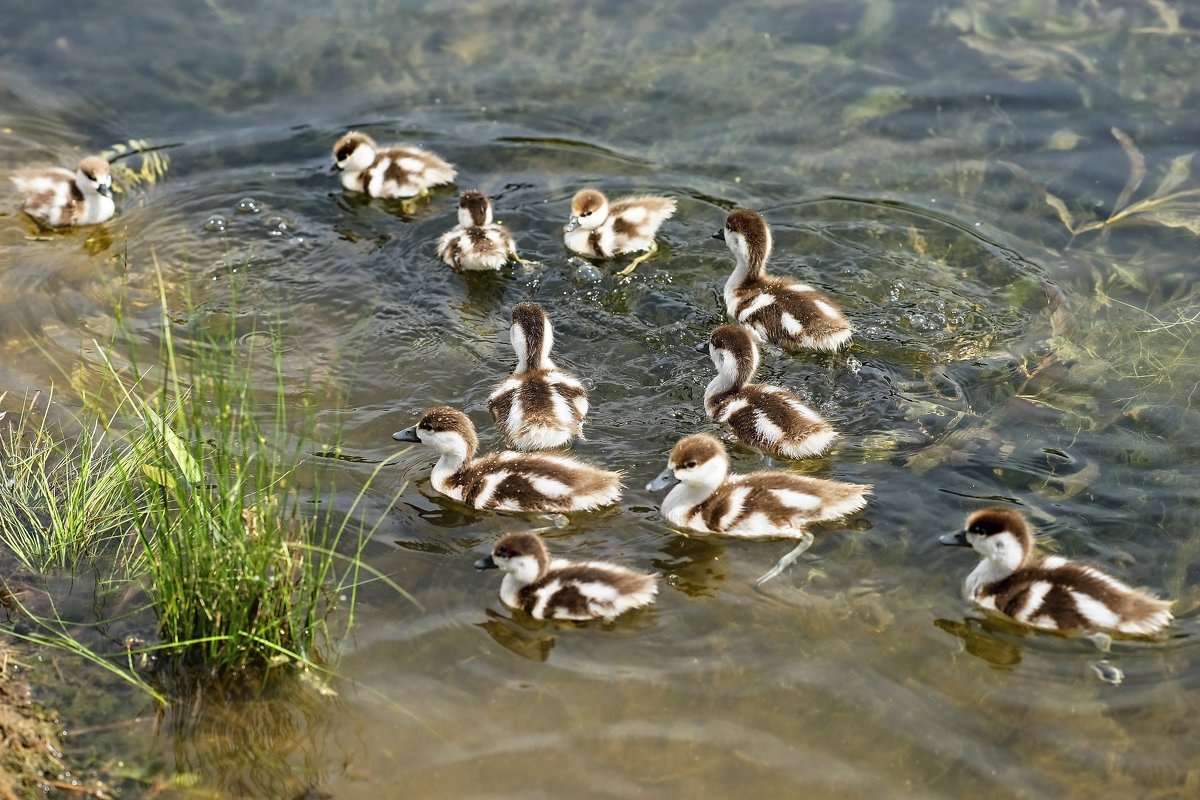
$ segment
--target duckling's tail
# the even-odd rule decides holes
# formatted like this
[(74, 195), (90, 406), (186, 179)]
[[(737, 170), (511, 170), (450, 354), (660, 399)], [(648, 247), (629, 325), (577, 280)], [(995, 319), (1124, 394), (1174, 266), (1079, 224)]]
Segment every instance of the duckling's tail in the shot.
[(1170, 601), (1165, 601), (1135, 590), (1127, 597), (1121, 612), (1121, 620), (1116, 628), (1121, 632), (1137, 635), (1151, 635), (1159, 633), (1169, 625), (1173, 619)]

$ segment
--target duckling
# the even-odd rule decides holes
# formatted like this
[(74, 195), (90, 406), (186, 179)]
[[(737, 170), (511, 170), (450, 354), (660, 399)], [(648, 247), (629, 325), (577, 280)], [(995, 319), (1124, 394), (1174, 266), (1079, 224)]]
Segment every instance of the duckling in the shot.
[(396, 199), (427, 195), (431, 187), (452, 183), (456, 176), (455, 168), (432, 152), (414, 146), (398, 145), (381, 149), (371, 137), (360, 132), (352, 131), (343, 135), (333, 147), (335, 168), (342, 171), (341, 182), (346, 190), (365, 193), (374, 198)]
[(782, 471), (761, 471), (744, 475), (730, 474), (728, 458), (724, 446), (710, 435), (696, 434), (681, 439), (670, 452), (667, 466), (646, 488), (650, 491), (659, 491), (674, 485), (662, 503), (662, 514), (673, 525), (701, 532), (710, 532), (748, 538), (806, 538), (805, 525), (810, 522), (832, 520), (860, 510), (865, 506), (873, 487), (808, 477)]
[(610, 259), (619, 254), (647, 251), (644, 255), (635, 258), (627, 267), (615, 274), (622, 276), (632, 273), (638, 264), (652, 256), (657, 250), (656, 233), (663, 222), (672, 216), (676, 209), (676, 201), (672, 198), (657, 196), (635, 196), (619, 198), (610, 204), (605, 195), (594, 189), (582, 189), (572, 199), (570, 219), (564, 229), (564, 243), (570, 250), (590, 258)]
[(455, 269), (478, 270), (498, 270), (510, 260), (519, 260), (513, 238), (505, 228), (494, 222), (491, 201), (486, 195), (474, 190), (467, 190), (460, 195), (458, 210), (458, 225), (440, 237), (437, 244), (437, 254), (442, 261)]
[(590, 620), (600, 618), (610, 621), (624, 612), (651, 604), (657, 594), (656, 575), (640, 573), (615, 564), (595, 561), (573, 562), (562, 559), (551, 560), (542, 540), (535, 533), (520, 532), (504, 535), (494, 547), (491, 555), (475, 562), (476, 570), (499, 568), (505, 572), (500, 591), (501, 600), (508, 606), (522, 610), (536, 619)]
[(23, 211), (45, 226), (59, 227), (97, 224), (109, 220), (116, 210), (112, 195), (112, 181), (109, 163), (101, 156), (90, 156), (82, 159), (74, 173), (62, 168), (49, 168), (41, 170), (24, 170), (9, 178), (25, 196)]
[(1134, 635), (1153, 635), (1167, 627), (1172, 619), (1171, 603), (1130, 587), (1095, 568), (1058, 557), (1036, 558), (1031, 553), (1033, 540), (1025, 520), (1018, 511), (996, 506), (978, 511), (968, 517), (964, 530), (940, 536), (941, 544), (971, 547), (984, 558), (964, 582), (964, 597), (984, 608), (997, 611), (1017, 621), (1038, 629), (1064, 631), (1111, 631)]
[(791, 280), (767, 275), (766, 266), (772, 247), (771, 231), (765, 220), (756, 212), (737, 208), (728, 215), (724, 227), (713, 234), (713, 238), (724, 240), (736, 258), (736, 267), (724, 286), (724, 299), (729, 316), (754, 332), (756, 337), (788, 349), (801, 348), (834, 351), (846, 344), (852, 336), (852, 326), (831, 300), (811, 286)]
[(582, 437), (582, 424), (589, 407), (585, 389), (575, 377), (556, 367), (549, 357), (554, 337), (548, 316), (539, 305), (523, 302), (513, 307), (510, 334), (512, 345), (518, 360), (513, 375), (501, 383), (488, 398), (488, 407), (507, 444), (518, 450), (536, 450), (566, 446), (574, 437)]
[(759, 355), (753, 337), (742, 326), (727, 324), (716, 327), (707, 342), (696, 348), (701, 351), (707, 350), (718, 372), (705, 391), (705, 409), (712, 420), (729, 424), (737, 437), (743, 442), (768, 454), (797, 459), (820, 455), (828, 448), (836, 435), (830, 424), (793, 394), (778, 386), (749, 383), (758, 367)]
[(475, 508), (522, 512), (565, 512), (589, 510), (615, 503), (620, 495), (619, 473), (603, 470), (562, 455), (541, 453), (497, 452), (475, 459), (478, 443), (475, 428), (465, 414), (447, 407), (435, 407), (425, 411), (416, 425), (393, 434), (395, 440), (432, 445), (441, 454), (432, 471), (432, 486), (444, 495)]

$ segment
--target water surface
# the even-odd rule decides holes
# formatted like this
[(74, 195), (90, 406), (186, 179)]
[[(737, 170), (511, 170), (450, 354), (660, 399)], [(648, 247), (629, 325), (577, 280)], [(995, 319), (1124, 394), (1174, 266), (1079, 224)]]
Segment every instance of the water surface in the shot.
[[(176, 315), (189, 294), (201, 303), (178, 335), (235, 311), (248, 343), (278, 321), (290, 399), (318, 407), (319, 430), (342, 437), (343, 461), (314, 455), (309, 470), (335, 476), (347, 501), (425, 406), (447, 403), (468, 411), (488, 448), (498, 444), (484, 400), (514, 361), (505, 332), (513, 303), (541, 302), (557, 326), (556, 360), (584, 378), (594, 408), (577, 453), (628, 474), (620, 508), (580, 516), (548, 536), (557, 555), (615, 560), (663, 574), (660, 602), (613, 625), (538, 624), (501, 606), (495, 574), (475, 575), (470, 565), (497, 535), (531, 521), (467, 510), (431, 491), (428, 453), (407, 452), (372, 491), (376, 510), (404, 489), (368, 550), (370, 562), (418, 597), (422, 610), (378, 584), (366, 587), (333, 699), (304, 682), (253, 700), (207, 696), (156, 715), (143, 698), (77, 670), (46, 692), (82, 735), (66, 740), (72, 757), (120, 776), (127, 794), (297, 796), (312, 788), (341, 796), (886, 797), (1196, 796), (1200, 655), (1196, 645), (1198, 448), (1189, 411), (1200, 376), (1192, 205), (1073, 236), (1068, 228), (1113, 215), (1132, 168), (1113, 127), (1139, 148), (1147, 176), (1121, 206), (1200, 185), (1183, 167), (1200, 137), (1195, 8), (1167, 3), (848, 2), (658, 3), (651, 14), (621, 4), (269, 2), (247, 10), (231, 3), (60, 3), (54, 16), (11, 2), (0, 8), (0, 167), (61, 162), (137, 138), (170, 158), (159, 181), (125, 184), (117, 219), (96, 229), (43, 236), (19, 214), (10, 188), (0, 190), (0, 391), (57, 388), (62, 402), (100, 373), (92, 343), (112, 336), (118, 296), (144, 354), (157, 352), (157, 260)], [(876, 485), (872, 505), (845, 524), (823, 526), (810, 553), (761, 591), (751, 584), (789, 545), (682, 535), (665, 527), (645, 486), (677, 438), (711, 427), (700, 408), (711, 366), (691, 350), (723, 316), (719, 293), (732, 258), (710, 235), (735, 205), (761, 210), (776, 230), (774, 267), (837, 296), (859, 332), (849, 350), (832, 356), (765, 354), (761, 377), (796, 389), (843, 433), (831, 456), (794, 466), (805, 473)], [(1120, 687), (1099, 681), (1089, 666), (1101, 656), (1088, 641), (1029, 635), (973, 612), (958, 595), (973, 558), (935, 543), (969, 511), (992, 501), (1018, 504), (1057, 552), (1087, 559), (1178, 601), (1180, 619), (1165, 642), (1118, 642), (1107, 658), (1125, 673)], [(458, 187), (487, 191), (532, 266), (482, 276), (454, 274), (433, 258), (433, 240), (455, 220), (455, 191), (443, 190), (413, 210), (343, 194), (328, 173), (330, 144), (349, 127), (431, 147), (460, 167)], [(581, 185), (678, 197), (658, 254), (628, 281), (569, 257), (560, 243), (570, 197)], [(88, 614), (91, 594), (75, 585), (62, 608)], [(735, 468), (758, 469), (761, 457), (734, 447)]]

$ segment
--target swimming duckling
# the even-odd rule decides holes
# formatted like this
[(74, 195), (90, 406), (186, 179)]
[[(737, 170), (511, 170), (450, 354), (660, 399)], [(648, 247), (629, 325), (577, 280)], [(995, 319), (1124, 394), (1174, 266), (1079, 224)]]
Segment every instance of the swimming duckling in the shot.
[(512, 345), (518, 360), (513, 375), (501, 383), (488, 398), (488, 407), (507, 444), (517, 450), (536, 450), (565, 446), (575, 437), (582, 437), (582, 424), (589, 407), (585, 389), (575, 377), (556, 367), (549, 357), (554, 338), (551, 324), (544, 310), (536, 304), (522, 303), (513, 307), (510, 334)]
[(74, 173), (62, 168), (48, 168), (40, 170), (23, 170), (9, 178), (25, 196), (23, 211), (42, 224), (53, 227), (99, 224), (109, 220), (115, 212), (109, 163), (101, 156), (89, 156), (82, 160)]
[(738, 208), (728, 215), (724, 227), (713, 234), (714, 238), (724, 240), (736, 258), (736, 267), (724, 286), (724, 299), (729, 316), (737, 322), (750, 328), (759, 339), (787, 348), (805, 348), (834, 351), (846, 344), (852, 336), (852, 327), (832, 301), (811, 286), (791, 280), (767, 275), (766, 266), (772, 247), (771, 230), (759, 213)]
[(562, 559), (551, 560), (542, 541), (535, 533), (508, 533), (496, 544), (491, 555), (475, 562), (475, 568), (481, 570), (497, 568), (505, 572), (500, 591), (501, 600), (508, 606), (520, 609), (536, 619), (590, 620), (600, 618), (611, 620), (626, 611), (652, 604), (657, 592), (656, 575), (640, 573), (615, 564), (593, 561), (573, 562)]
[(504, 227), (494, 222), (490, 198), (474, 189), (461, 193), (458, 209), (458, 225), (440, 237), (437, 244), (437, 254), (442, 261), (455, 269), (478, 270), (498, 270), (510, 260), (519, 260), (514, 240)]
[(432, 483), (435, 489), (445, 495), (475, 508), (522, 512), (564, 512), (589, 510), (615, 503), (620, 495), (619, 473), (603, 470), (562, 455), (540, 453), (498, 452), (474, 459), (478, 444), (475, 428), (465, 414), (447, 407), (435, 407), (424, 412), (418, 424), (392, 435), (395, 440), (432, 445), (441, 455), (432, 472)]
[(749, 383), (758, 367), (758, 350), (750, 333), (742, 326), (726, 324), (716, 327), (708, 340), (696, 348), (709, 353), (718, 373), (705, 389), (705, 409), (712, 420), (729, 424), (737, 437), (747, 444), (768, 454), (797, 459), (823, 454), (837, 435), (829, 423), (790, 392), (778, 386)]
[(352, 130), (343, 135), (333, 147), (335, 167), (342, 171), (341, 182), (346, 190), (367, 193), (370, 197), (390, 199), (406, 198), (428, 194), (430, 187), (452, 183), (456, 176), (455, 168), (432, 152), (413, 146), (399, 145), (381, 149), (370, 136)]
[(804, 538), (806, 523), (836, 519), (865, 507), (871, 487), (809, 477), (782, 471), (762, 471), (744, 475), (730, 474), (728, 458), (724, 446), (710, 435), (696, 434), (681, 439), (670, 452), (667, 466), (646, 488), (656, 492), (674, 485), (662, 503), (662, 514), (673, 525), (701, 532), (710, 532), (749, 538)]
[(1171, 604), (1127, 585), (1092, 567), (1057, 557), (1036, 558), (1031, 553), (1033, 540), (1026, 522), (1019, 512), (997, 506), (977, 511), (969, 516), (964, 530), (940, 536), (941, 544), (971, 547), (984, 558), (964, 582), (964, 597), (986, 609), (994, 610), (1037, 629), (1067, 631), (1112, 631), (1135, 635), (1152, 635), (1167, 627), (1172, 619)]
[(648, 251), (615, 274), (622, 276), (630, 274), (638, 264), (652, 256), (657, 250), (656, 233), (663, 222), (672, 216), (676, 209), (676, 201), (672, 198), (657, 196), (635, 196), (619, 198), (610, 204), (605, 195), (594, 189), (582, 189), (572, 199), (570, 219), (564, 229), (564, 242), (569, 249), (586, 257), (608, 259), (619, 254)]

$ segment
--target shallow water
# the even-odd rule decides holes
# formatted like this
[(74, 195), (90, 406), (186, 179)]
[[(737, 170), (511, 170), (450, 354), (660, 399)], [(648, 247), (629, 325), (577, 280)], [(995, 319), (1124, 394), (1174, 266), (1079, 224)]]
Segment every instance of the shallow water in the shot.
[[(68, 663), (48, 698), (82, 734), (66, 739), (72, 757), (121, 777), (128, 794), (295, 796), (312, 787), (339, 796), (671, 796), (956, 797), (1195, 796), (1200, 793), (1196, 526), (1197, 446), (1188, 411), (1200, 378), (1193, 233), (1163, 215), (1072, 237), (1046, 193), (1062, 200), (1075, 226), (1112, 215), (1131, 168), (1112, 127), (1127, 133), (1143, 155), (1146, 177), (1125, 205), (1149, 198), (1200, 139), (1196, 9), (1169, 3), (854, 2), (658, 3), (654, 15), (637, 15), (623, 4), (268, 2), (255, 5), (64, 3), (53, 20), (15, 3), (0, 4), (0, 167), (73, 162), (81, 154), (139, 138), (170, 158), (160, 181), (125, 185), (116, 220), (97, 229), (41, 236), (19, 213), (10, 186), (0, 190), (0, 392), (56, 388), (61, 402), (100, 375), (92, 342), (111, 336), (118, 296), (146, 354), (157, 349), (157, 259), (177, 315), (189, 293), (202, 303), (179, 335), (228, 313), (234, 288), (243, 349), (279, 320), (290, 398), (318, 406), (319, 431), (342, 436), (343, 461), (314, 456), (310, 469), (337, 477), (345, 504), (424, 406), (448, 403), (469, 411), (487, 448), (497, 444), (484, 399), (513, 362), (506, 335), (509, 307), (526, 299), (545, 305), (557, 329), (556, 359), (585, 379), (593, 410), (577, 453), (628, 473), (620, 509), (579, 516), (549, 537), (557, 555), (615, 560), (663, 574), (659, 603), (612, 625), (537, 624), (500, 606), (497, 577), (470, 568), (496, 535), (530, 521), (466, 510), (430, 490), (428, 454), (408, 451), (371, 494), (377, 510), (407, 486), (369, 548), (369, 562), (417, 596), (422, 610), (378, 584), (366, 587), (333, 699), (304, 683), (252, 701), (208, 696), (155, 716), (144, 699)], [(664, 527), (644, 486), (681, 435), (709, 429), (699, 404), (712, 367), (690, 347), (723, 318), (719, 295), (732, 258), (710, 235), (734, 205), (760, 209), (776, 230), (774, 267), (838, 296), (858, 331), (850, 350), (831, 357), (765, 353), (760, 378), (798, 389), (841, 430), (836, 451), (797, 470), (876, 485), (871, 506), (843, 525), (822, 527), (812, 551), (761, 591), (751, 584), (789, 545), (681, 535)], [(995, 500), (1020, 504), (1057, 552), (1090, 560), (1176, 600), (1179, 619), (1166, 642), (1117, 642), (1106, 658), (1126, 676), (1118, 687), (1097, 680), (1090, 665), (1102, 657), (1089, 642), (1026, 634), (973, 612), (957, 592), (974, 559), (935, 542), (970, 510)], [(348, 127), (430, 146), (460, 167), (459, 187), (485, 190), (533, 266), (480, 277), (455, 274), (433, 259), (433, 239), (454, 223), (455, 192), (443, 189), (414, 210), (344, 195), (328, 173), (330, 144)], [(568, 257), (559, 239), (571, 194), (581, 185), (678, 197), (658, 254), (627, 281)], [(89, 614), (90, 590), (65, 586), (60, 611)], [(762, 459), (735, 448), (735, 468), (755, 469)], [(1200, 186), (1190, 173), (1165, 193)]]

